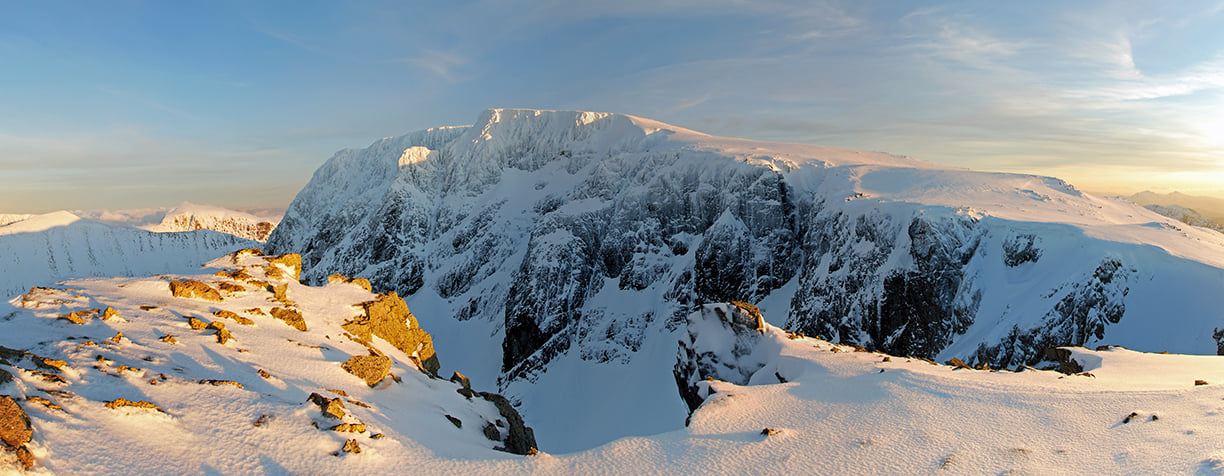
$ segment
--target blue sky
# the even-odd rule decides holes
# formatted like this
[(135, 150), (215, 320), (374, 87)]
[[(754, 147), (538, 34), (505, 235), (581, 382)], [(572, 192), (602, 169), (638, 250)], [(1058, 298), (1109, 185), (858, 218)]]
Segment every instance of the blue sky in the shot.
[(364, 147), (376, 139), (434, 126), (469, 123), (488, 106), (624, 112), (720, 135), (888, 151), (961, 167), (1060, 176), (1089, 191), (1128, 193), (1146, 189), (1224, 196), (1224, 2), (1041, 2), (701, 1), (249, 2), (39, 2), (0, 0), (0, 212), (38, 212), (64, 208), (130, 208), (174, 205), (184, 200), (233, 207), (285, 206), (319, 164), (341, 147)]

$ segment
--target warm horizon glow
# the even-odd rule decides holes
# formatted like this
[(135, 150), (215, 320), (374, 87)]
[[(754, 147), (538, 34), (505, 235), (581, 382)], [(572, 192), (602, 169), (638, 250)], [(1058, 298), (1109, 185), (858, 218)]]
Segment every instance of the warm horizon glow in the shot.
[(985, 5), (979, 2), (721, 1), (668, 0), (660, 2), (478, 2), (466, 3), (345, 2), (274, 4), (231, 1), (203, 5), (159, 2), (53, 5), (17, 2), (0, 10), (0, 213), (75, 209), (164, 207), (187, 201), (237, 208), (286, 206), (318, 166), (340, 148), (362, 148), (379, 138), (442, 125), (470, 124), (485, 107), (519, 107), (628, 113), (716, 135), (892, 152), (958, 167), (1057, 176), (1085, 190), (1122, 195), (1148, 190), (1224, 197), (1224, 29), (1224, 3), (1203, 1), (1147, 4), (1036, 2)]

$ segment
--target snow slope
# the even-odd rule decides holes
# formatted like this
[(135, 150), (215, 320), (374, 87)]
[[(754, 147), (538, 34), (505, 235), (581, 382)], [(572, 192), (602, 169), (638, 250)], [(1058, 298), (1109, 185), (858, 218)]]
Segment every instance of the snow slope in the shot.
[(7, 298), (24, 292), (33, 286), (49, 285), (61, 279), (96, 276), (137, 276), (157, 273), (190, 271), (208, 259), (233, 250), (251, 246), (254, 242), (225, 234), (206, 230), (180, 233), (155, 233), (123, 226), (109, 225), (83, 220), (70, 212), (60, 211), (35, 216), (0, 227), (0, 294)]
[[(479, 458), (491, 464), (520, 457), (492, 449), (503, 444), (486, 436), (486, 432), (506, 434), (508, 421), (501, 409), (481, 396), (465, 397), (460, 384), (425, 375), (408, 355), (379, 337), (364, 345), (340, 326), (361, 314), (361, 303), (382, 299), (358, 284), (339, 281), (319, 288), (298, 284), (292, 267), (268, 263), (260, 256), (243, 252), (212, 261), (199, 274), (69, 280), (55, 288), (41, 288), (0, 305), (0, 346), (62, 361), (57, 368), (37, 364), (36, 358), (16, 358), (0, 348), (2, 377), (13, 375), (12, 383), (0, 383), (0, 393), (14, 396), (32, 419), (35, 471), (66, 474), (390, 474), (416, 468), (425, 473), (445, 473), (447, 460)], [(369, 355), (373, 351), (391, 358), (390, 376), (372, 386), (341, 367), (350, 357)], [(222, 289), (220, 301), (171, 295), (171, 280), (196, 280)], [(327, 416), (307, 398), (313, 393), (342, 400), (343, 418)], [(273, 318), (275, 308), (296, 309), (304, 320), (304, 331)], [(87, 313), (79, 324), (58, 317), (92, 308), (117, 311), (117, 317)], [(156, 404), (160, 410), (105, 405), (119, 398)], [(357, 440), (361, 453), (346, 453), (341, 450), (349, 439)], [(365, 425), (357, 431), (329, 430), (343, 423)], [(237, 278), (211, 274), (216, 270), (245, 271)], [(286, 286), (280, 298), (261, 285)], [(213, 324), (213, 328), (192, 328), (190, 319)], [(216, 322), (231, 337), (222, 344)], [(0, 461), (0, 473), (16, 464)], [(267, 273), (269, 265), (281, 272)]]
[[(700, 474), (1224, 474), (1224, 453), (1217, 444), (1224, 436), (1224, 357), (1147, 354), (1116, 348), (1100, 351), (1068, 349), (1089, 375), (1027, 369), (1021, 372), (973, 370), (866, 351), (793, 334), (759, 320), (759, 326), (730, 325), (720, 317), (735, 313), (737, 305), (706, 305), (687, 317), (683, 332), (694, 355), (715, 355), (723, 368), (747, 371), (741, 384), (718, 379), (697, 379), (705, 397), (685, 427), (660, 434), (623, 438), (577, 453), (521, 456), (495, 451), (473, 423), (499, 418), (498, 410), (480, 398), (468, 400), (457, 394), (460, 385), (427, 377), (408, 358), (381, 342), (402, 382), (382, 382), (373, 388), (339, 368), (339, 362), (366, 349), (347, 339), (337, 325), (374, 295), (352, 284), (336, 282), (318, 289), (289, 282), (288, 295), (305, 315), (311, 330), (302, 333), (268, 317), (249, 314), (253, 327), (224, 321), (236, 340), (221, 346), (211, 332), (187, 328), (187, 315), (213, 321), (213, 310), (273, 306), (271, 294), (254, 288), (217, 303), (171, 297), (165, 282), (174, 276), (136, 279), (89, 279), (66, 283), (70, 288), (22, 304), (18, 298), (0, 326), (0, 344), (64, 360), (63, 383), (45, 382), (27, 361), (0, 367), (13, 373), (17, 381), (0, 385), (4, 393), (16, 395), (34, 424), (35, 473), (314, 474)], [(335, 397), (337, 389), (346, 392), (346, 420), (366, 424), (365, 433), (321, 431), (337, 421), (304, 401), (311, 391)], [(94, 305), (113, 305), (123, 318), (77, 325), (53, 318), (57, 313)], [(103, 402), (119, 398), (151, 400), (165, 411), (106, 407)], [(360, 442), (363, 452), (334, 455), (349, 437)], [(643, 384), (627, 380), (604, 384), (636, 391)], [(228, 379), (244, 386), (212, 385), (199, 379)], [(63, 409), (49, 408), (24, 396), (41, 397)], [(445, 420), (446, 413), (462, 419), (462, 429)], [(160, 340), (169, 333), (179, 341), (173, 345)], [(213, 282), (219, 278), (205, 274), (192, 278)], [(117, 344), (107, 338), (122, 331)], [(212, 265), (233, 267), (228, 259)]]
[[(361, 276), (401, 293), (441, 344), (460, 350), (455, 361), (476, 381), (502, 389), (537, 426), (541, 444), (556, 451), (582, 450), (619, 436), (652, 434), (682, 427), (686, 406), (664, 382), (685, 317), (703, 303), (739, 300), (755, 304), (787, 326), (810, 335), (893, 353), (1014, 368), (1039, 361), (1048, 346), (1116, 344), (1139, 350), (1213, 354), (1221, 349), (1218, 310), (1224, 305), (1224, 234), (1183, 225), (1125, 200), (1086, 195), (1056, 178), (976, 172), (884, 153), (716, 137), (642, 118), (604, 113), (495, 109), (483, 112), (473, 126), (431, 129), (379, 141), (365, 149), (340, 151), (320, 168), (295, 200), (267, 244), (274, 251), (303, 253), (306, 281), (318, 283), (331, 273)], [(607, 385), (624, 378), (647, 382), (633, 389)]]
[(1224, 232), (1224, 225), (1193, 210), (1185, 207), (1174, 205), (1165, 206), (1159, 205), (1145, 205), (1144, 207), (1161, 215), (1175, 219), (1189, 225), (1206, 228), (1218, 231)]

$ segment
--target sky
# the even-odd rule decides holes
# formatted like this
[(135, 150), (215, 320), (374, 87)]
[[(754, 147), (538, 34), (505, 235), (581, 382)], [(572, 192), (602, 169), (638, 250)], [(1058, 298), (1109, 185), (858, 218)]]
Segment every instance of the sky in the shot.
[(1224, 2), (1072, 2), (1058, 1), (988, 2), (709, 0), (361, 2), (135, 1), (40, 2), (0, 0), (0, 212), (35, 213), (64, 209), (168, 207), (185, 201), (231, 207), (284, 207), (333, 152), (428, 127), (469, 124), (487, 107), (510, 107), (618, 112), (641, 116), (716, 135), (886, 151), (959, 167), (1058, 176), (1087, 191), (1120, 195), (1146, 190), (1224, 196)]

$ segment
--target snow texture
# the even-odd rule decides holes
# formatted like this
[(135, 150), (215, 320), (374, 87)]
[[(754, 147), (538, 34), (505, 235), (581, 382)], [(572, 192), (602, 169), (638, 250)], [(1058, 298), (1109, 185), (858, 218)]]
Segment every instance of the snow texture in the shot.
[[(399, 291), (444, 348), (451, 347), (476, 383), (495, 385), (521, 404), (544, 446), (561, 452), (585, 449), (618, 437), (680, 429), (686, 413), (669, 373), (687, 316), (705, 303), (736, 300), (754, 304), (798, 332), (890, 353), (1011, 368), (1041, 362), (1046, 346), (1116, 344), (1139, 350), (1213, 354), (1223, 347), (1218, 311), (1224, 304), (1224, 234), (1187, 226), (1121, 199), (1091, 196), (1055, 178), (956, 169), (885, 153), (715, 137), (641, 118), (602, 113), (496, 109), (483, 112), (473, 126), (439, 128), (381, 140), (364, 149), (341, 151), (323, 165), (296, 198), (267, 245), (276, 252), (301, 252), (307, 282), (322, 283), (331, 272), (369, 278), (379, 288)], [(632, 387), (608, 384), (624, 380), (642, 382)]]

